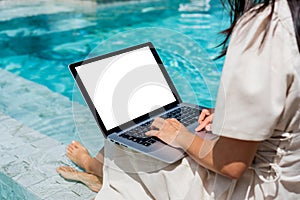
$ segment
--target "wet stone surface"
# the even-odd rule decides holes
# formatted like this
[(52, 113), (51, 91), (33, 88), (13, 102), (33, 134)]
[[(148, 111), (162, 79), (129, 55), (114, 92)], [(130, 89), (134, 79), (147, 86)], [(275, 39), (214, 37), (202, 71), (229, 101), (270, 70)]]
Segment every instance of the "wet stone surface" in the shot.
[[(59, 176), (55, 171), (56, 167), (60, 165), (73, 165), (65, 156), (64, 153), (66, 146), (56, 140), (40, 134), (40, 133), (20, 124), (21, 123), (1, 113), (0, 114), (1, 137), (5, 139), (1, 140), (0, 151), (0, 199), (55, 199), (62, 199), (57, 196), (59, 194), (68, 199), (92, 199), (96, 194), (92, 192), (82, 184), (74, 182), (68, 182)], [(37, 140), (32, 144), (30, 140), (26, 140), (26, 132), (30, 135), (36, 135)], [(12, 131), (23, 131), (22, 137), (12, 135), (19, 135), (18, 133)], [(9, 128), (14, 125), (16, 127), (22, 127), (19, 129)], [(11, 126), (6, 126), (8, 124)]]
[[(88, 131), (86, 135), (81, 135), (76, 132), (76, 127), (73, 116), (72, 102), (67, 98), (51, 91), (45, 87), (24, 79), (8, 72), (0, 70), (0, 85), (8, 86), (1, 88), (0, 93), (1, 97), (0, 114), (0, 199), (28, 199), (32, 200), (39, 199), (91, 199), (97, 195), (81, 183), (66, 181), (56, 173), (55, 168), (61, 165), (68, 165), (76, 167), (65, 155), (65, 150), (68, 143), (75, 139), (81, 141), (94, 154), (100, 149), (102, 141), (99, 132), (95, 134), (96, 131), (93, 120), (85, 107), (75, 103), (78, 123), (81, 123), (82, 129), (85, 125)], [(18, 88), (17, 92), (11, 88)]]

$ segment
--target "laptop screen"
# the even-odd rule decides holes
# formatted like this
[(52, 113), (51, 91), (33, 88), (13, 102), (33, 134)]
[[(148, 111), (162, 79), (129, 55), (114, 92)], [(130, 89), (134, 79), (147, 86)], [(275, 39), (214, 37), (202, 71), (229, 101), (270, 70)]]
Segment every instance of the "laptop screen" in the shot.
[(83, 64), (75, 68), (104, 125), (106, 130), (110, 130), (143, 115), (157, 109), (165, 106), (176, 101), (176, 98), (172, 92), (149, 46), (143, 46), (143, 47), (126, 52), (96, 60), (96, 61)]

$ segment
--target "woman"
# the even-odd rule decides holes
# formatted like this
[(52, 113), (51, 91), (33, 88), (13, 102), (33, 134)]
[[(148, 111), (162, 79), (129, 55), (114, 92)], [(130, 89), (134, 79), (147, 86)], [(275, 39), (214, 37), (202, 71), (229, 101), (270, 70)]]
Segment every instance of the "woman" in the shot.
[[(292, 0), (280, 0), (276, 1), (259, 1), (263, 4), (256, 5), (255, 1), (230, 1), (232, 20), (232, 26), (226, 31), (227, 37), (224, 43), (231, 37), (228, 49), (225, 48), (226, 57), (214, 115), (213, 118), (207, 110), (202, 115), (208, 115), (206, 121), (200, 122), (199, 130), (204, 127), (213, 119), (212, 132), (220, 136), (212, 150), (204, 157), (199, 157), (203, 140), (198, 137), (194, 137), (190, 146), (185, 146), (188, 137), (192, 138), (192, 134), (182, 128), (182, 124), (170, 118), (163, 123), (155, 121), (153, 125), (157, 127), (160, 131), (151, 131), (149, 135), (156, 136), (170, 144), (184, 149), (199, 164), (215, 172), (237, 180), (228, 192), (234, 199), (250, 198), (255, 199), (299, 199), (300, 195), (299, 178), (300, 160), (300, 77), (300, 1)], [(216, 188), (223, 187), (216, 183)]]
[[(156, 119), (151, 126), (157, 129), (146, 133), (150, 136), (156, 136), (170, 145), (184, 149), (189, 156), (184, 158), (181, 162), (155, 172), (147, 172), (132, 174), (123, 172), (113, 163), (109, 166), (104, 168), (104, 187), (98, 194), (96, 199), (104, 199), (108, 198), (119, 199), (214, 199), (300, 199), (300, 193), (300, 82), (300, 0), (294, 0), (243, 0), (239, 1), (229, 0), (230, 13), (232, 17), (231, 27), (225, 31), (226, 38), (223, 44), (226, 56), (215, 110), (203, 110), (199, 118), (198, 132), (211, 124), (213, 118), (212, 133), (218, 135), (218, 139), (209, 141), (190, 132), (179, 122), (174, 119)], [(122, 157), (127, 155), (115, 149), (115, 155)], [(226, 44), (230, 37), (230, 42), (227, 49)], [(103, 163), (115, 160), (106, 159)], [(130, 181), (127, 185), (120, 182)]]

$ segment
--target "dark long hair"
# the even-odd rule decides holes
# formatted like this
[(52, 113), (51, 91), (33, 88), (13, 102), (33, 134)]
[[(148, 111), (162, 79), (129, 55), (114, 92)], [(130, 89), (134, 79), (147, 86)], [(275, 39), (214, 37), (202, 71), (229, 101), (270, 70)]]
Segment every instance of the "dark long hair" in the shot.
[[(265, 27), (265, 33), (261, 44), (263, 43), (268, 31), (274, 10), (274, 6), (275, 0), (221, 0), (221, 2), (225, 8), (229, 10), (230, 20), (231, 24), (228, 29), (227, 29), (221, 32), (225, 35), (225, 38), (221, 44), (222, 48), (222, 52), (218, 58), (220, 58), (226, 55), (227, 48), (228, 42), (232, 33), (234, 27), (239, 18), (246, 12), (248, 11), (255, 6), (260, 5), (260, 7), (252, 12), (255, 12), (253, 16), (258, 13), (262, 11), (267, 7), (270, 5), (271, 7), (271, 11), (268, 17), (269, 18), (268, 22)], [(299, 52), (300, 52), (300, 0), (287, 0), (290, 8), (293, 20), (296, 38)]]

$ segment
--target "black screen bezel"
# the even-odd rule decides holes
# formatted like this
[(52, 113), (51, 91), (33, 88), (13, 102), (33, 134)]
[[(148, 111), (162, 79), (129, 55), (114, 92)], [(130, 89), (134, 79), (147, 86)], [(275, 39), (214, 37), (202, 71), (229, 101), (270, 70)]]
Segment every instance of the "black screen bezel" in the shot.
[[(159, 114), (165, 111), (175, 107), (182, 101), (178, 93), (161, 60), (156, 50), (151, 42), (147, 42), (139, 45), (134, 46), (103, 55), (77, 62), (73, 63), (69, 65), (69, 69), (79, 88), (81, 92), (83, 97), (90, 109), (98, 125), (102, 131), (105, 137), (115, 132), (119, 132), (128, 128), (134, 125), (144, 121), (150, 118), (150, 116), (154, 116)], [(100, 60), (104, 59), (124, 53), (139, 49), (145, 47), (149, 47), (156, 61), (159, 66), (161, 71), (169, 86), (176, 100), (173, 102), (161, 108), (155, 110), (150, 113), (148, 113), (136, 118), (131, 121), (127, 122), (109, 130), (107, 130), (88, 93), (84, 85), (77, 72), (76, 67), (77, 67)]]

